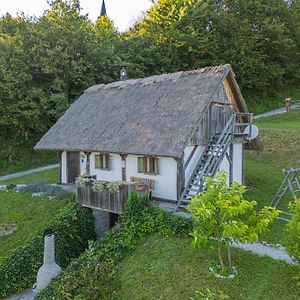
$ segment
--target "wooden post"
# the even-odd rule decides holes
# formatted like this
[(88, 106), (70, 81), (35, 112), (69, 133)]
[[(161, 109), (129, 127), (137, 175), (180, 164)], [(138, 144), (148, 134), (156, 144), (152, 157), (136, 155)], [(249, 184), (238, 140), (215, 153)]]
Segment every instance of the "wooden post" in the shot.
[(229, 162), (229, 184), (231, 184), (233, 180), (233, 144), (231, 143), (229, 147), (229, 159), (230, 157)]
[(120, 154), (122, 161), (122, 180), (125, 181), (126, 181), (126, 159), (128, 155), (126, 154)]
[(58, 184), (61, 184), (62, 182), (62, 155), (63, 151), (59, 151), (59, 175)]
[(85, 152), (86, 158), (86, 173), (89, 177), (90, 175), (90, 158), (91, 152)]
[(179, 159), (175, 159), (175, 160), (177, 163), (177, 199), (179, 200), (183, 191), (184, 191), (185, 185), (185, 177), (184, 162), (184, 158), (183, 156)]

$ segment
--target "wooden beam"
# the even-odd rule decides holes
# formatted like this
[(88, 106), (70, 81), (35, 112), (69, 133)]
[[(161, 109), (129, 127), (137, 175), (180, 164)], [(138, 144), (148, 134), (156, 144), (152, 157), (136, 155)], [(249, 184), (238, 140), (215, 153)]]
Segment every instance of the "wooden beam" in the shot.
[(58, 178), (59, 182), (57, 183), (61, 184), (62, 182), (62, 157), (63, 151), (59, 151), (59, 180)]
[(122, 161), (122, 180), (125, 181), (126, 181), (126, 159), (128, 155), (126, 154), (120, 154)]
[(86, 158), (86, 172), (87, 176), (90, 176), (90, 158), (91, 152), (85, 152)]
[(233, 158), (234, 160), (233, 153), (233, 144), (231, 143), (229, 147), (229, 155), (228, 159), (229, 163), (229, 184), (231, 184), (233, 180)]
[(185, 177), (184, 160), (184, 156), (182, 156), (181, 159), (176, 159), (177, 165), (177, 200), (179, 200), (183, 191), (184, 191), (185, 185)]
[(196, 145), (195, 145), (187, 160), (184, 165), (184, 171), (186, 169), (192, 158), (198, 146)]

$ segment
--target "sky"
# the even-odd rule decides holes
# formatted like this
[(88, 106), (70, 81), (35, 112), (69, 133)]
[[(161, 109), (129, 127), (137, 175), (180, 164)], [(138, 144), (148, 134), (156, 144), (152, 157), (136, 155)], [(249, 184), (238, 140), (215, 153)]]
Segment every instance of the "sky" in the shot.
[[(123, 31), (127, 29), (138, 19), (151, 7), (152, 3), (148, 0), (105, 0), (107, 13), (108, 17), (112, 20), (119, 31)], [(24, 12), (28, 16), (36, 16), (38, 17), (42, 15), (44, 10), (48, 8), (47, 0), (0, 0), (0, 14), (1, 16), (7, 13), (7, 12), (14, 16), (16, 16), (18, 12)], [(99, 16), (102, 0), (80, 0), (81, 5), (82, 9), (82, 14), (88, 14), (90, 19), (93, 21)]]

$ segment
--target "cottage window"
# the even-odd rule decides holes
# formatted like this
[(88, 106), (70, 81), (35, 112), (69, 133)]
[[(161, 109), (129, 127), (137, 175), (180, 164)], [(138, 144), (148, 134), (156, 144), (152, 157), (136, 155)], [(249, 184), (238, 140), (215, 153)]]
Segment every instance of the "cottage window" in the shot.
[(95, 154), (95, 169), (105, 170), (109, 170), (110, 164), (110, 156), (109, 154), (105, 154), (97, 153), (99, 154)]
[(158, 158), (154, 157), (138, 157), (137, 159), (138, 173), (142, 173), (149, 174), (158, 175)]

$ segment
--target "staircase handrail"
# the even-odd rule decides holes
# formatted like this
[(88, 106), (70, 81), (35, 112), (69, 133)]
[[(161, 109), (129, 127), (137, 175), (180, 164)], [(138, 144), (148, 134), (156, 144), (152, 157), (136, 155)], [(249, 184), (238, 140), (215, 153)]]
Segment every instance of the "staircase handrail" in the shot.
[[(212, 154), (216, 152), (217, 148), (219, 148), (220, 145), (222, 141), (226, 134), (226, 138), (232, 134), (233, 122), (235, 120), (236, 114), (232, 114), (228, 121), (227, 122), (218, 139), (215, 143), (215, 145), (211, 151)], [(177, 211), (181, 203), (185, 193), (186, 187), (190, 186), (192, 182), (194, 177), (198, 171), (197, 168), (203, 158), (205, 154), (205, 149), (204, 149), (202, 154), (199, 159), (194, 170), (191, 175), (187, 184), (184, 190), (181, 195), (180, 199), (178, 201), (174, 210)], [(211, 160), (215, 158), (215, 156), (214, 155), (210, 155), (203, 167), (200, 174), (199, 175), (200, 177), (203, 176), (204, 171), (206, 167), (210, 164)], [(213, 134), (210, 140), (211, 141), (214, 135), (215, 134)], [(223, 152), (225, 152), (228, 150), (226, 149), (227, 150)]]
[[(225, 126), (221, 133), (221, 134), (215, 144), (215, 145), (211, 151), (213, 153), (211, 154), (216, 153), (220, 146), (224, 146), (227, 148), (223, 150), (224, 156), (227, 150), (228, 142), (229, 141), (228, 137), (230, 137), (232, 133), (233, 125), (233, 121), (235, 117), (235, 114), (233, 114), (228, 121)], [(221, 158), (214, 155), (210, 155), (208, 159), (206, 161), (201, 171), (198, 175), (200, 178), (204, 175), (205, 169), (211, 164), (213, 160), (218, 159), (218, 160)], [(222, 140), (226, 139), (225, 140), (225, 141)]]

